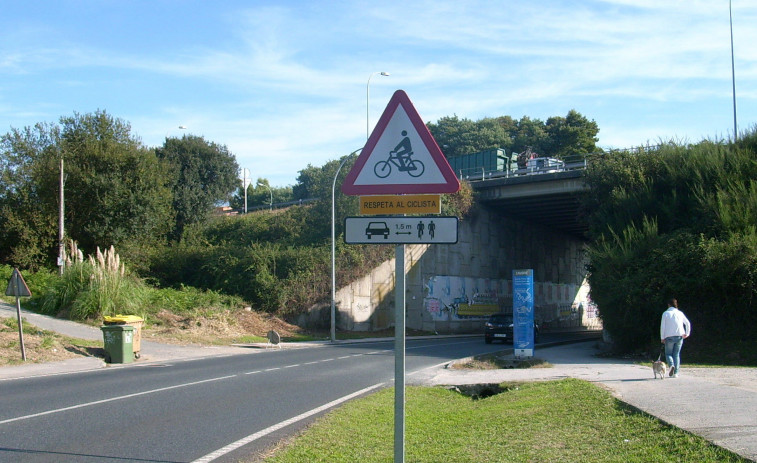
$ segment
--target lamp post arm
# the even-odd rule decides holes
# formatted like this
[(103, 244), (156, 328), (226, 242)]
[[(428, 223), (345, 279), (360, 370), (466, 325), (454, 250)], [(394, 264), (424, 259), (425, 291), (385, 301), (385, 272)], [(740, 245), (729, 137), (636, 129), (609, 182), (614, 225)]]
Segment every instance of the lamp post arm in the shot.
[(270, 210), (272, 210), (272, 188), (266, 184), (259, 182), (257, 182), (256, 186), (264, 186), (268, 189), (269, 189), (270, 196), (270, 200), (269, 205)]
[(375, 72), (370, 75), (367, 82), (366, 89), (366, 140), (370, 137), (369, 113), (369, 100), (370, 102), (369, 91), (371, 78), (375, 75), (389, 76), (390, 74), (384, 71)]

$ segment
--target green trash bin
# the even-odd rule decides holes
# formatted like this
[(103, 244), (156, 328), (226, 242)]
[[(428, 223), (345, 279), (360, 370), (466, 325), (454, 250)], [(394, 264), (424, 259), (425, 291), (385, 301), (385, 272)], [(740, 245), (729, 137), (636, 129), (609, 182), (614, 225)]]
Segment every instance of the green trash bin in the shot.
[(141, 329), (145, 320), (141, 317), (130, 315), (116, 315), (114, 316), (105, 316), (103, 323), (105, 325), (128, 325), (134, 327), (133, 345), (134, 357), (139, 360), (141, 354), (140, 352), (141, 348)]
[(106, 325), (100, 327), (103, 333), (104, 339), (105, 359), (107, 363), (130, 363), (134, 361), (133, 341), (134, 339), (134, 327), (127, 325)]

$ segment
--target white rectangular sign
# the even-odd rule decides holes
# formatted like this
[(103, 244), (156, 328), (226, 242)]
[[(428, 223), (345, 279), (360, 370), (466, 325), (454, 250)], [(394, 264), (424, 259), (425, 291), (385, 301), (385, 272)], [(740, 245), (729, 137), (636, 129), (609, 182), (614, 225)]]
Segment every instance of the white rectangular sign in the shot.
[(372, 217), (345, 217), (345, 243), (350, 244), (455, 244), (458, 240), (458, 217), (424, 216), (393, 217), (374, 216)]

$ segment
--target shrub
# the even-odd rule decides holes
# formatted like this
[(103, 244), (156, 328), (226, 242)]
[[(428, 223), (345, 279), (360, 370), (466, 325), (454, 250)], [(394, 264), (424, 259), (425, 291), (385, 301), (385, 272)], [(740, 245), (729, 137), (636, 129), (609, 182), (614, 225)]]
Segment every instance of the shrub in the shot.
[(51, 315), (63, 315), (75, 320), (93, 319), (120, 314), (138, 314), (146, 295), (146, 287), (141, 281), (127, 274), (123, 265), (113, 247), (102, 253), (98, 247), (96, 257), (90, 255), (87, 261), (72, 261), (60, 278), (45, 295), (42, 302), (41, 311)]
[(228, 296), (212, 291), (207, 291), (183, 285), (177, 289), (170, 288), (158, 289), (153, 289), (148, 292), (146, 304), (149, 308), (149, 313), (156, 313), (165, 310), (170, 312), (179, 314), (186, 313), (223, 310), (228, 309), (234, 309), (243, 306), (243, 302), (241, 298), (233, 296)]
[(755, 335), (757, 283), (757, 187), (757, 154), (754, 149), (757, 132), (741, 138), (738, 145), (705, 141), (695, 145), (665, 144), (660, 150), (635, 154), (616, 153), (597, 160), (588, 171), (586, 179), (591, 188), (584, 203), (593, 241), (588, 247), (592, 296), (599, 306), (604, 326), (611, 334), (618, 350), (626, 352), (659, 346), (659, 321), (667, 299), (675, 296), (696, 329), (692, 344), (705, 340), (712, 349), (732, 343), (734, 339), (752, 339)]

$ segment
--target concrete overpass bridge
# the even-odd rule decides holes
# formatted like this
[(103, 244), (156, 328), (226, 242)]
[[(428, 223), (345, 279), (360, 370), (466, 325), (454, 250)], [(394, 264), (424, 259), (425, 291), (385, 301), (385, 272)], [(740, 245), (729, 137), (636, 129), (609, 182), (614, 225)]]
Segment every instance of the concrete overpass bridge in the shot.
[(484, 175), (467, 179), (478, 194), (477, 199), (499, 214), (535, 224), (579, 238), (584, 240), (588, 225), (581, 215), (579, 204), (579, 195), (588, 188), (583, 180), (585, 164), (573, 168), (547, 172), (535, 172), (523, 175), (498, 176), (494, 175)]

